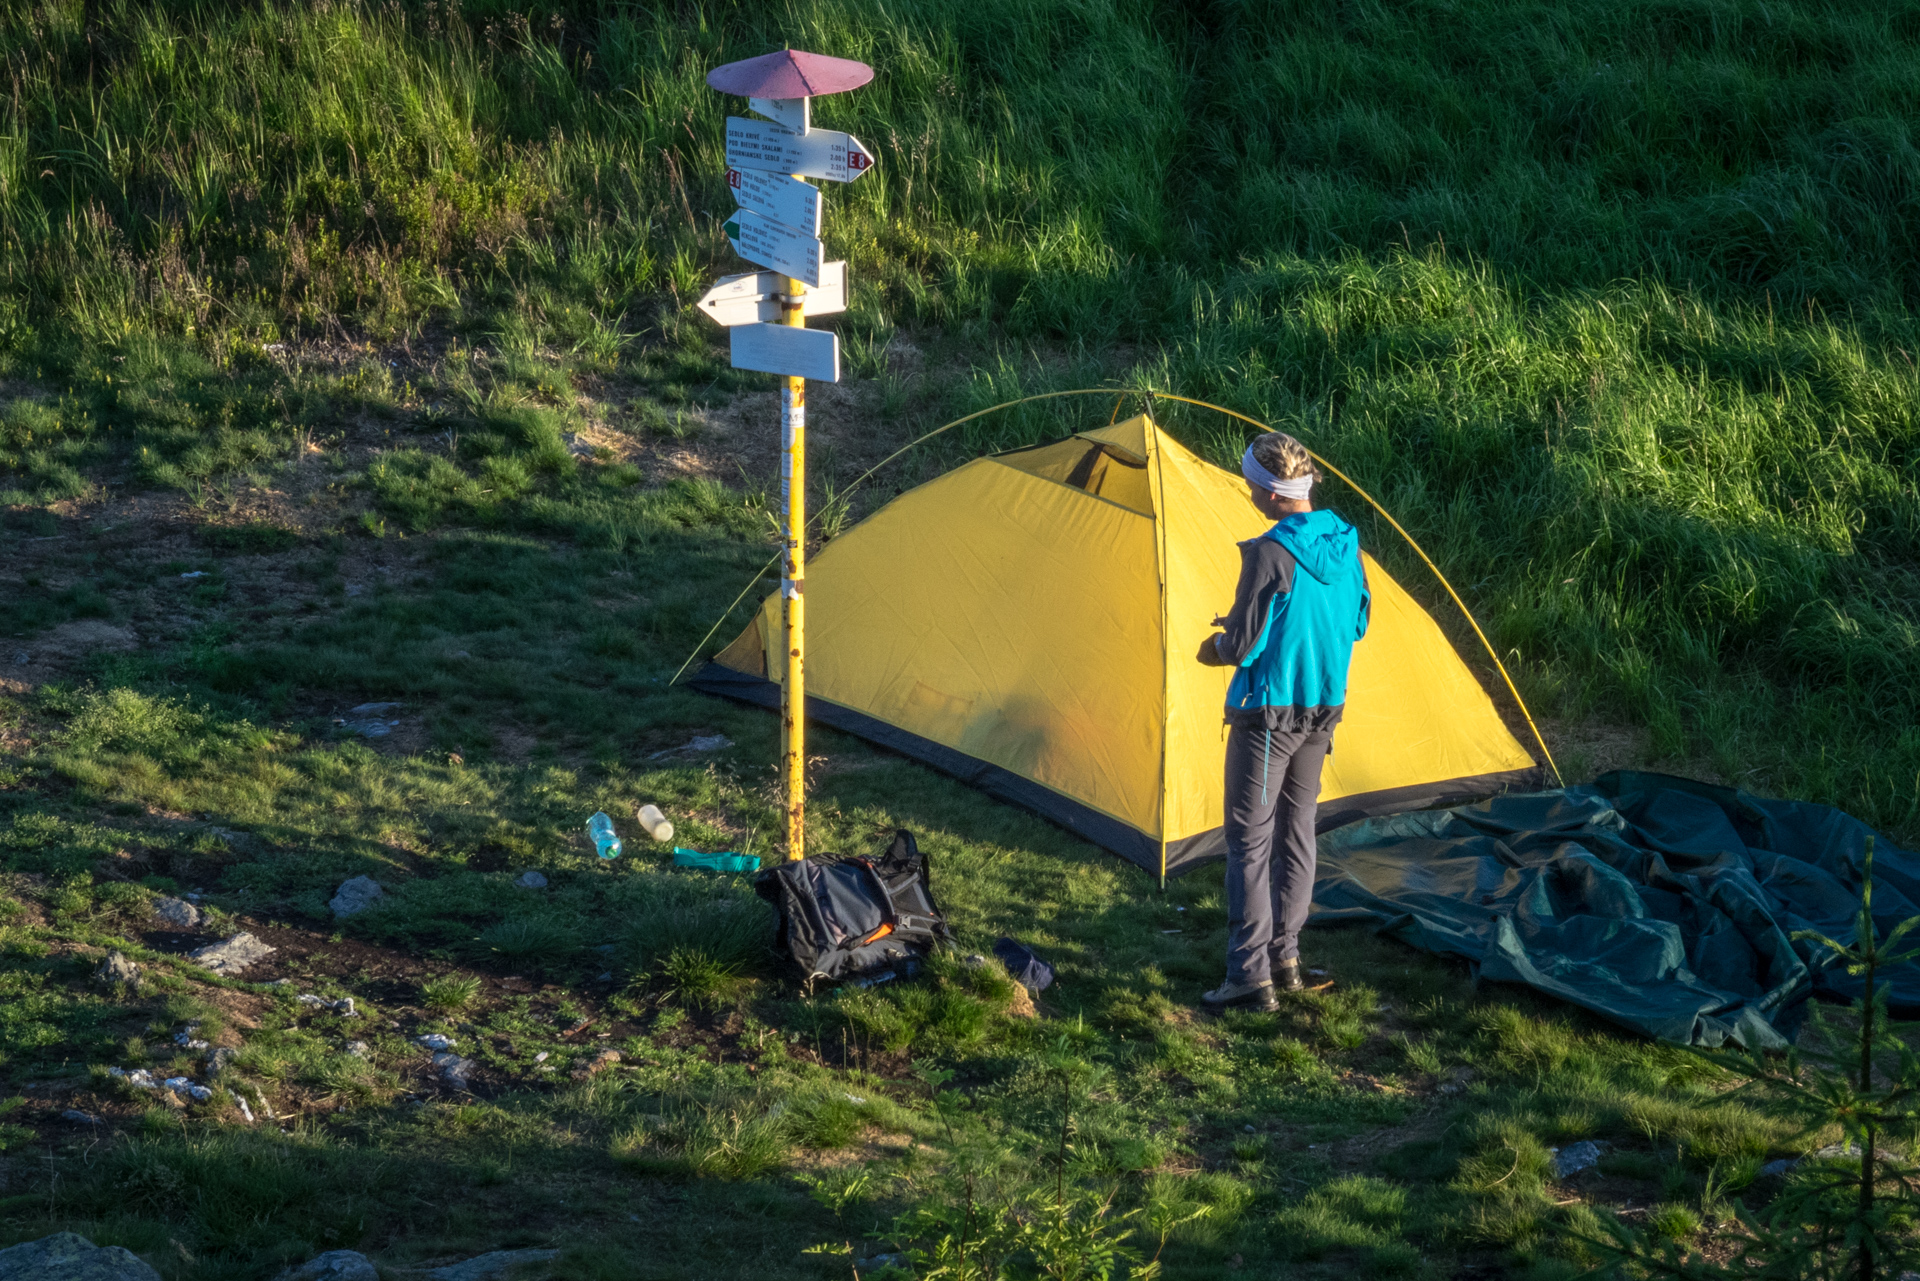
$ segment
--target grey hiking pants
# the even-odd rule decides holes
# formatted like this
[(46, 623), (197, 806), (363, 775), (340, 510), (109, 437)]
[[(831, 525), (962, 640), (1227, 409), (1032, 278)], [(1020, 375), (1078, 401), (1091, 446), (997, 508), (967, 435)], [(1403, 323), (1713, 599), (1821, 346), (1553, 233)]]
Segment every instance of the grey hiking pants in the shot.
[(1227, 846), (1226, 885), (1229, 912), (1228, 983), (1250, 984), (1269, 979), (1273, 965), (1298, 956), (1298, 935), (1308, 916), (1316, 869), (1315, 822), (1322, 767), (1331, 745), (1332, 731), (1273, 731), (1236, 725), (1230, 728), (1226, 753), (1224, 834)]

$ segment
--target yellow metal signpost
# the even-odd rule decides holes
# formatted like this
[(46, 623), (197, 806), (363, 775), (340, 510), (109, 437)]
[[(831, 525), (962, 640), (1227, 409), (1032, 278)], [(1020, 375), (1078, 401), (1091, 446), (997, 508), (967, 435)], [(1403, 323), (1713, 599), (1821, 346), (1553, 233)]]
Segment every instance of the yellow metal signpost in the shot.
[[(787, 50), (718, 67), (706, 79), (714, 89), (748, 98), (751, 110), (767, 119), (730, 117), (726, 125), (729, 185), (740, 205), (724, 227), (738, 254), (772, 271), (726, 277), (699, 302), (703, 311), (728, 328), (733, 366), (781, 375), (783, 558), (782, 578), (784, 671), (782, 682), (783, 764), (787, 858), (797, 861), (805, 854), (805, 564), (806, 542), (805, 449), (806, 379), (839, 380), (838, 339), (832, 331), (807, 331), (804, 317), (845, 308), (845, 263), (825, 264), (819, 235), (819, 198), (806, 177), (849, 182), (871, 169), (872, 153), (847, 133), (811, 129), (810, 99), (859, 87), (872, 79), (872, 68), (855, 61)], [(838, 285), (831, 302), (808, 303), (807, 288)], [(778, 294), (779, 324), (760, 319), (769, 294)]]
[[(805, 460), (805, 379), (791, 375), (784, 378), (782, 406), (782, 492), (785, 515), (785, 552), (782, 576), (785, 671), (782, 706), (784, 795), (786, 811), (786, 840), (789, 859), (804, 858), (805, 774), (805, 579), (806, 527)], [(804, 328), (803, 283), (789, 277), (787, 295), (783, 303), (783, 324)]]

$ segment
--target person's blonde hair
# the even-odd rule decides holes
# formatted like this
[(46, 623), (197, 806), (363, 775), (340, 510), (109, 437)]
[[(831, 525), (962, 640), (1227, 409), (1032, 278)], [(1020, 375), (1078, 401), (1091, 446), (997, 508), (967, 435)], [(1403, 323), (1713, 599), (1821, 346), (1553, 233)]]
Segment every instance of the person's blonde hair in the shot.
[(1317, 476), (1310, 454), (1300, 442), (1288, 434), (1277, 432), (1269, 432), (1256, 437), (1252, 444), (1253, 458), (1263, 468), (1278, 479), (1287, 480), (1307, 476)]

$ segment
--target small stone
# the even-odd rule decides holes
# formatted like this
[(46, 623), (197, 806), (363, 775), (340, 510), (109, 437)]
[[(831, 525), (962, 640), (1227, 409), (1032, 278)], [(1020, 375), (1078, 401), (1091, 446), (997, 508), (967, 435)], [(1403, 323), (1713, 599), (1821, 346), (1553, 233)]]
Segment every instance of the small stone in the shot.
[(518, 888), (530, 890), (544, 889), (548, 887), (548, 879), (541, 873), (535, 870), (526, 870), (514, 881), (514, 885)]
[(454, 1039), (443, 1034), (431, 1033), (415, 1038), (417, 1043), (432, 1051), (443, 1051), (453, 1048), (457, 1043)]
[(154, 915), (163, 923), (174, 930), (184, 932), (196, 929), (202, 921), (203, 913), (197, 906), (182, 899), (171, 897), (160, 897), (153, 902)]
[(373, 1263), (359, 1252), (348, 1250), (335, 1250), (321, 1254), (303, 1264), (280, 1273), (275, 1281), (379, 1281), (378, 1273)]
[(343, 883), (328, 904), (336, 918), (343, 918), (365, 911), (386, 895), (379, 884), (369, 877), (363, 875), (351, 879)]
[(157, 1083), (148, 1069), (135, 1069), (130, 1071), (116, 1066), (106, 1069), (108, 1075), (133, 1088), (148, 1090), (159, 1088)]
[(584, 1080), (600, 1072), (621, 1062), (622, 1056), (618, 1050), (607, 1049), (602, 1051), (570, 1074), (574, 1080)]
[(1783, 1158), (1774, 1160), (1766, 1163), (1761, 1167), (1760, 1174), (1767, 1177), (1782, 1177), (1798, 1164), (1797, 1160)]
[(98, 1116), (78, 1109), (68, 1109), (62, 1113), (62, 1118), (71, 1122), (84, 1125), (98, 1125), (103, 1124)]
[(0, 1281), (161, 1281), (160, 1275), (150, 1266), (122, 1247), (98, 1247), (88, 1240), (74, 1233), (60, 1233), (0, 1250)]
[(358, 1040), (348, 1042), (345, 1048), (347, 1054), (364, 1059), (370, 1059), (372, 1051), (368, 1043)]
[(986, 959), (982, 954), (971, 954), (964, 958), (963, 964), (969, 968), (979, 968), (984, 967), (987, 963)]
[(358, 705), (349, 709), (348, 715), (358, 717), (376, 717), (385, 716), (402, 710), (405, 705), (401, 702), (374, 702)]
[(236, 1060), (240, 1052), (236, 1047), (213, 1047), (206, 1060), (206, 1068), (208, 1076), (217, 1076)]
[(168, 1078), (165, 1083), (167, 1088), (177, 1094), (189, 1097), (198, 1102), (208, 1101), (212, 1096), (212, 1091), (207, 1087), (195, 1083), (185, 1077)]
[(16, 665), (28, 665), (31, 660), (31, 656), (28, 651), (16, 651), (13, 656), (13, 663)]
[(187, 954), (187, 958), (221, 976), (237, 974), (275, 952), (275, 948), (262, 942), (248, 932), (241, 932), (224, 941), (203, 947)]
[(430, 1269), (425, 1275), (433, 1281), (495, 1281), (508, 1275), (512, 1270), (522, 1266), (548, 1262), (560, 1256), (558, 1249), (521, 1249), (506, 1251), (495, 1251), (458, 1263)]
[(468, 1084), (468, 1079), (475, 1065), (472, 1061), (452, 1052), (434, 1053), (431, 1061), (436, 1070), (444, 1081), (456, 1088), (465, 1089)]
[(1553, 1172), (1555, 1178), (1564, 1179), (1596, 1165), (1603, 1154), (1603, 1145), (1591, 1141), (1583, 1141), (1566, 1146), (1554, 1153)]
[(140, 976), (140, 967), (119, 951), (111, 951), (95, 970), (93, 976), (96, 983), (106, 988), (118, 984), (137, 986)]

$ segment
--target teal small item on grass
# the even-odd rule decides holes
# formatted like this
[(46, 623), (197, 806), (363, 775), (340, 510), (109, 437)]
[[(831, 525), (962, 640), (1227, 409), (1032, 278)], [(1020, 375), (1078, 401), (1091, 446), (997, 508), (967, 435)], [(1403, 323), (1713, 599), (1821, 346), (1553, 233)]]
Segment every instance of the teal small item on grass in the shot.
[(594, 843), (599, 857), (604, 860), (611, 860), (619, 857), (622, 852), (622, 843), (618, 837), (608, 816), (603, 812), (596, 812), (587, 823), (587, 833)]
[(719, 872), (757, 872), (760, 867), (760, 857), (729, 852), (707, 853), (675, 846), (673, 853), (673, 866)]

